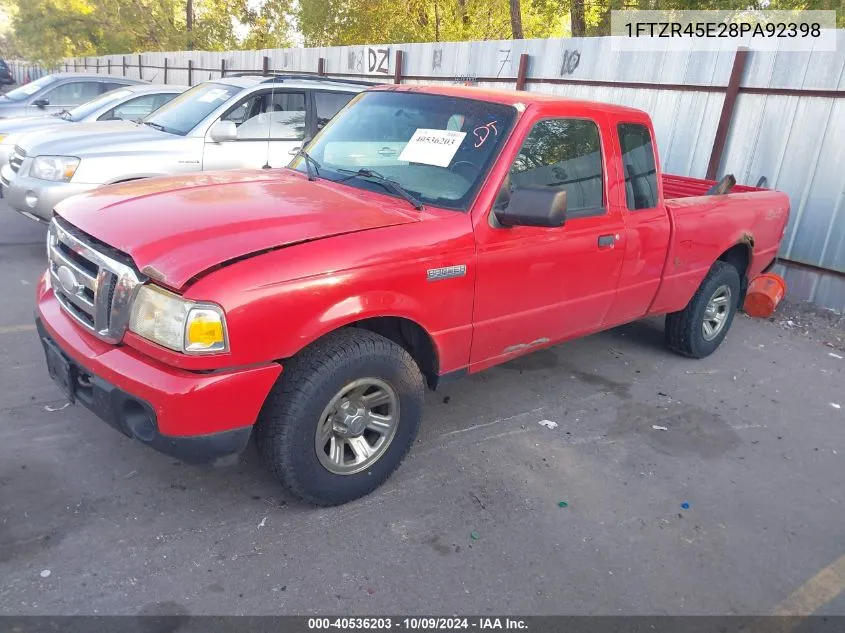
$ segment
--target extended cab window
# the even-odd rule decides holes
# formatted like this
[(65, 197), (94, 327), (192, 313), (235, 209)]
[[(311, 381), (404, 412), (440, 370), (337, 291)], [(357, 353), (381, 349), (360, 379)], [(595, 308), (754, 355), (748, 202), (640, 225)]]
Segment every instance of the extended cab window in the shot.
[(625, 175), (625, 185), (627, 208), (631, 210), (642, 209), (648, 209), (656, 207), (658, 198), (656, 168), (653, 147), (649, 131), (646, 125), (623, 123), (618, 125), (618, 132), (622, 155), (623, 167)]
[(582, 119), (548, 119), (537, 123), (524, 142), (511, 168), (511, 187), (549, 187), (567, 191), (567, 213), (569, 217), (581, 217), (604, 214), (604, 200), (601, 144), (597, 125), (593, 121)]

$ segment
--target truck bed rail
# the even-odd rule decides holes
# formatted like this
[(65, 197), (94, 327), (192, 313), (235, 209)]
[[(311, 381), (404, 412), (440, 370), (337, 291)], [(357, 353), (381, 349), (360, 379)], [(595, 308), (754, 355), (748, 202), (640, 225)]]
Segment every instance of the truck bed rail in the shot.
[[(662, 175), (664, 199), (674, 199), (701, 196), (706, 195), (709, 189), (715, 185), (719, 181), (667, 174)], [(766, 189), (752, 186), (736, 184), (730, 189), (730, 193), (742, 193), (758, 191), (766, 191)]]

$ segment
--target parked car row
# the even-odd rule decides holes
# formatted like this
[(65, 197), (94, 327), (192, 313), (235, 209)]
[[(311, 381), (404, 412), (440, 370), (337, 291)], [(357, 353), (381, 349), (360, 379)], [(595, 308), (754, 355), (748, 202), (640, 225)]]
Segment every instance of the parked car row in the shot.
[[(369, 84), (290, 76), (233, 76), (197, 85), (191, 89), (145, 84), (119, 87), (73, 109), (63, 108), (52, 117), (0, 120), (0, 181), (4, 198), (11, 207), (33, 219), (48, 222), (58, 201), (105, 185), (153, 177), (201, 171), (286, 166), (303, 145), (347, 103)], [(30, 90), (27, 105), (49, 101), (53, 91), (37, 97), (55, 85), (66, 85), (75, 77), (82, 86), (88, 77), (72, 74), (49, 76), (20, 88)]]
[[(779, 192), (662, 174), (651, 119), (640, 110), (542, 95), (451, 86), (365, 86), (295, 78), (232, 77), (191, 88), (141, 122), (94, 122), (26, 134), (3, 170), (4, 188), (15, 206), (50, 220), (47, 237), (48, 269), (38, 284), (36, 322), (50, 374), (71, 402), (79, 402), (131, 439), (190, 462), (211, 461), (243, 451), (250, 437), (282, 485), (307, 502), (324, 505), (347, 502), (373, 491), (391, 475), (412, 447), (422, 419), (424, 389), (505, 362), (535, 350), (648, 316), (665, 315), (666, 341), (677, 352), (697, 359), (713, 353), (725, 338), (751, 280), (773, 264), (789, 218), (789, 199)], [(189, 173), (239, 167), (254, 169)]]

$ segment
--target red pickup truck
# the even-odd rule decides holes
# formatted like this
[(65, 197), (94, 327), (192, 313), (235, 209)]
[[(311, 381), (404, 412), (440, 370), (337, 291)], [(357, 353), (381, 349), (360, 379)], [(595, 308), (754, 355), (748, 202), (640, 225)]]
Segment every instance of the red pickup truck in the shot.
[(650, 118), (639, 110), (527, 93), (456, 87), (401, 86), (376, 88), (360, 94), (319, 133), (286, 169), (205, 174), (140, 181), (101, 189), (60, 203), (48, 233), (49, 268), (38, 286), (37, 322), (51, 375), (67, 394), (124, 433), (163, 452), (197, 463), (242, 451), (254, 431), (260, 452), (283, 485), (300, 498), (321, 505), (342, 503), (373, 491), (397, 468), (414, 441), (421, 421), (424, 389), (566, 340), (652, 315), (665, 315), (668, 346), (690, 357), (708, 356), (724, 339), (750, 280), (773, 263), (787, 223), (790, 202), (783, 193), (692, 179), (661, 175)]

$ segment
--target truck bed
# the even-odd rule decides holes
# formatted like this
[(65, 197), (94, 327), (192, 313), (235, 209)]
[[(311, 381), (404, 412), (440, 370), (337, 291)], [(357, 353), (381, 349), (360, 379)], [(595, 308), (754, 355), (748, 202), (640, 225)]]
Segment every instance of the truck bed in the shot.
[[(673, 199), (703, 196), (714, 185), (719, 181), (667, 174), (662, 175), (664, 199)], [(766, 189), (750, 186), (736, 184), (730, 191), (730, 193), (743, 193), (750, 192), (767, 191)]]

